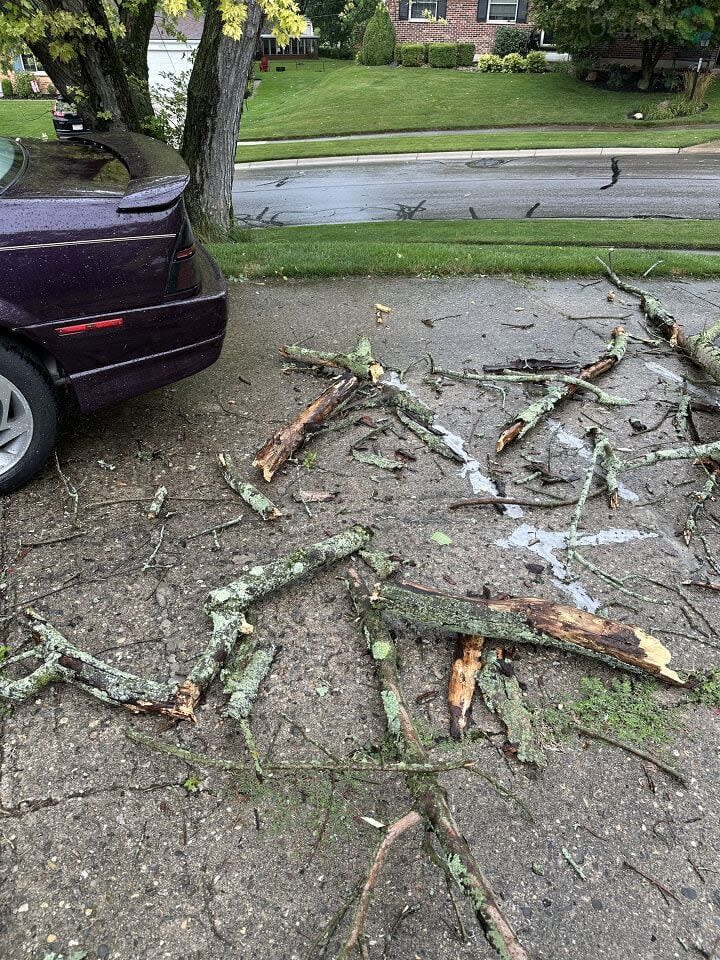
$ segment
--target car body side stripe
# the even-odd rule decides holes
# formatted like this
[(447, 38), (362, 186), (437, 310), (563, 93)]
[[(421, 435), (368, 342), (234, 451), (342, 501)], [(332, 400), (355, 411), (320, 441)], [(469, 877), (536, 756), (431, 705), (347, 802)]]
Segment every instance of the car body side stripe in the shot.
[(175, 238), (176, 234), (172, 233), (166, 234), (158, 234), (143, 236), (138, 236), (114, 238), (106, 238), (46, 243), (5, 246), (0, 246), (0, 253), (36, 249), (60, 248), (81, 245), (95, 244), (118, 243), (136, 241), (144, 241), (170, 239)]

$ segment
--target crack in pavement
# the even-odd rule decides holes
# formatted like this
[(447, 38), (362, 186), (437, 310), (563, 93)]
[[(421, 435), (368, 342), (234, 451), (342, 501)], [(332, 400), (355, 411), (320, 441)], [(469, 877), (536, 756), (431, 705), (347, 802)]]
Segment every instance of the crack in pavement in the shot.
[(525, 215), (526, 219), (532, 218), (533, 214), (538, 210), (541, 205), (539, 201), (532, 206), (531, 206)]
[(621, 171), (617, 157), (613, 157), (611, 160), (612, 179), (610, 183), (603, 186), (600, 189), (604, 191), (613, 187), (616, 185), (621, 175)]

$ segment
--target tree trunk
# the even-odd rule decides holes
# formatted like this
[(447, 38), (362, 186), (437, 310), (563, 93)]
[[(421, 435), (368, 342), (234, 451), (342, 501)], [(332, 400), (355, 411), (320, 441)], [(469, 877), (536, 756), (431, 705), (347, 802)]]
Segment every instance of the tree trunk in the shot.
[[(42, 65), (61, 94), (76, 104), (79, 115), (91, 130), (101, 123), (98, 113), (110, 113), (116, 128), (140, 131), (140, 119), (132, 93), (127, 69), (123, 62), (117, 43), (112, 34), (102, 0), (83, 0), (82, 4), (69, 0), (58, 7), (58, 12), (64, 10), (74, 13), (84, 13), (106, 32), (103, 39), (88, 37), (74, 59), (65, 64), (52, 56), (49, 39), (42, 37), (28, 44), (32, 52)], [(147, 57), (147, 43), (143, 55)]]
[(137, 115), (142, 126), (145, 118), (155, 116), (149, 89), (148, 49), (157, 3), (153, 0), (141, 0), (136, 7), (131, 5), (122, 8), (122, 21), (126, 35), (118, 40), (120, 55), (128, 73), (131, 95), (134, 102)]
[(263, 13), (256, 0), (248, 0), (246, 20), (241, 41), (236, 41), (223, 34), (221, 17), (215, 3), (209, 4), (202, 36), (195, 58), (188, 89), (187, 112), (181, 152), (190, 170), (191, 182), (185, 194), (186, 204), (190, 218), (197, 232), (205, 238), (217, 238), (227, 234), (233, 223), (232, 202), (232, 189), (237, 138), (245, 91), (252, 64)]
[(655, 70), (664, 50), (664, 43), (660, 40), (645, 40), (642, 44), (641, 69), (641, 79), (638, 85), (639, 89), (644, 90), (650, 90), (654, 78)]

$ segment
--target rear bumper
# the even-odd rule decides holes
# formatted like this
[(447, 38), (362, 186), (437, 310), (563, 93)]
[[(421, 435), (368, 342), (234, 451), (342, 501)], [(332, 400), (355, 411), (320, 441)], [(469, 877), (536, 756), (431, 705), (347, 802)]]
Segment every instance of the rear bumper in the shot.
[[(227, 294), (225, 280), (212, 258), (198, 245), (197, 254), (201, 291), (189, 299), (166, 301), (156, 306), (122, 312), (123, 326), (100, 332), (73, 336), (58, 336), (55, 329), (67, 324), (68, 320), (33, 328), (32, 333), (57, 359), (65, 374), (58, 383), (71, 389), (82, 412), (91, 412), (185, 378), (211, 365), (220, 356), (227, 322)], [(119, 316), (113, 313), (85, 319), (95, 321)]]

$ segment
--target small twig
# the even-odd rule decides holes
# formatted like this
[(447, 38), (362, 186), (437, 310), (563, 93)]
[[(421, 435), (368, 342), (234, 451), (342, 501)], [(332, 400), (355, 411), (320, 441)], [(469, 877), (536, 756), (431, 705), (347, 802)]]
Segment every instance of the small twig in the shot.
[(230, 528), (239, 524), (245, 519), (242, 515), (237, 518), (203, 529), (184, 538), (184, 544), (202, 536), (210, 534), (215, 534), (219, 532)]
[(688, 783), (685, 775), (659, 758), (637, 747), (594, 729), (586, 727), (574, 720), (571, 726), (579, 733), (585, 736), (600, 740), (625, 751), (639, 758), (652, 764), (665, 772), (680, 783), (687, 789)]
[(148, 559), (143, 563), (142, 570), (146, 571), (154, 565), (154, 561), (162, 545), (164, 538), (165, 526), (164, 523), (161, 527), (159, 537), (154, 549)]
[(360, 896), (350, 932), (338, 956), (338, 960), (345, 960), (357, 944), (362, 932), (369, 908), (372, 894), (392, 844), (397, 841), (402, 834), (422, 822), (423, 818), (417, 811), (411, 810), (387, 829), (383, 839), (378, 847)]
[(679, 898), (668, 886), (654, 878), (645, 872), (638, 866), (627, 860), (623, 860), (623, 866), (644, 879), (658, 889), (666, 903), (669, 904), (670, 898), (679, 904), (683, 902)]
[(587, 880), (585, 873), (579, 865), (573, 858), (569, 851), (564, 846), (561, 851), (563, 857), (573, 870), (583, 881)]

